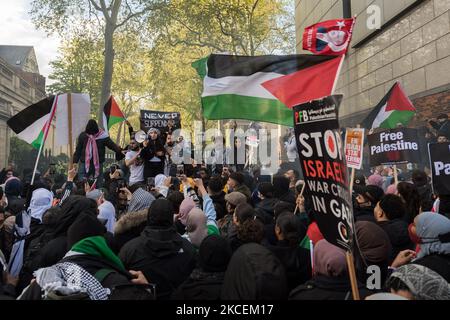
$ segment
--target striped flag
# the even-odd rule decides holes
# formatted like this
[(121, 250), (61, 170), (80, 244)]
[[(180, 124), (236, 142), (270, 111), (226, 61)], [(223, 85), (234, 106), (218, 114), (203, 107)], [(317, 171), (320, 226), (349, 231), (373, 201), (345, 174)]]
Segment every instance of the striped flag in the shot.
[(126, 119), (119, 107), (113, 96), (111, 96), (105, 105), (103, 111), (103, 118), (104, 130), (109, 131), (111, 127), (115, 124), (125, 121)]
[(298, 104), (330, 95), (332, 93), (342, 58), (335, 56), (296, 55), (278, 56), (273, 55), (263, 56), (238, 56), (213, 54), (207, 58), (195, 62), (191, 65), (197, 69), (198, 74), (203, 80), (202, 104), (204, 117), (211, 120), (232, 119), (242, 119), (280, 124), (293, 127), (293, 112), (290, 108)]
[(403, 90), (399, 82), (396, 82), (386, 95), (362, 123), (362, 127), (370, 130), (371, 129), (379, 128), (392, 129), (397, 128), (398, 124), (407, 125), (416, 113), (416, 110), (412, 103)]
[(8, 120), (7, 124), (17, 135), (17, 137), (32, 145), (34, 148), (39, 149), (41, 144), (45, 143), (46, 137), (45, 133), (49, 134), (47, 128), (49, 126), (56, 110), (57, 97), (53, 96), (50, 96), (26, 108)]

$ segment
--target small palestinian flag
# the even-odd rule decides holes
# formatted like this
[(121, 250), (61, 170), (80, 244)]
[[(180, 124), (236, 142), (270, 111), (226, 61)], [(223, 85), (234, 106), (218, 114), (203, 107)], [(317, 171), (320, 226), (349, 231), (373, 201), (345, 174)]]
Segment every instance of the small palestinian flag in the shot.
[(17, 135), (17, 137), (32, 145), (34, 148), (39, 149), (41, 144), (45, 143), (46, 138), (46, 134), (48, 134), (48, 130), (47, 128), (51, 123), (50, 119), (53, 119), (56, 110), (57, 98), (54, 96), (50, 96), (26, 108), (8, 120), (7, 124)]
[(396, 82), (387, 94), (362, 123), (362, 127), (368, 129), (382, 128), (387, 129), (393, 129), (398, 127), (398, 123), (406, 127), (415, 114), (416, 110), (412, 103), (403, 90), (399, 82)]
[(112, 95), (105, 105), (103, 111), (103, 119), (104, 129), (107, 131), (115, 124), (125, 121), (126, 121), (126, 119), (115, 100)]
[(292, 127), (293, 119), (293, 112), (290, 108), (298, 104), (331, 95), (341, 63), (341, 57), (331, 56), (297, 55), (278, 56), (274, 55), (260, 56), (240, 56), (212, 54), (207, 58), (194, 62), (192, 65), (203, 80), (202, 104), (204, 117), (210, 120), (233, 119), (241, 119), (279, 124)]

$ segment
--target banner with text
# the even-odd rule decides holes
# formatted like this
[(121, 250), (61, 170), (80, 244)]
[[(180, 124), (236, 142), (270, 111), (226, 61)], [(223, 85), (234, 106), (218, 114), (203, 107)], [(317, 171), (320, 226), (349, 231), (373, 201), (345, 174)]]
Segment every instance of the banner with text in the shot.
[(347, 128), (346, 132), (345, 143), (345, 153), (347, 165), (349, 168), (353, 168), (357, 170), (360, 170), (362, 166), (363, 155), (364, 137), (364, 129), (356, 128), (350, 129), (352, 128)]
[(294, 107), (294, 122), (297, 146), (306, 186), (305, 191), (305, 196), (311, 198), (314, 214), (320, 230), (327, 241), (348, 251), (352, 248), (353, 230), (353, 214), (351, 197), (349, 191), (349, 182), (343, 146), (338, 120), (338, 108), (342, 100), (342, 95), (336, 95)]
[(140, 128), (146, 132), (151, 128), (155, 128), (161, 130), (167, 128), (167, 124), (170, 119), (174, 119), (174, 130), (181, 129), (181, 117), (179, 112), (167, 112), (147, 110), (141, 110)]
[(420, 163), (420, 158), (419, 145), (417, 131), (416, 129), (406, 128), (400, 128), (398, 129), (392, 129), (376, 133), (368, 136), (368, 140), (370, 153), (370, 166), (373, 167), (380, 165), (384, 165), (406, 163)]
[(437, 195), (450, 195), (450, 142), (444, 143), (428, 144), (430, 163), (432, 174), (432, 180), (433, 192)]

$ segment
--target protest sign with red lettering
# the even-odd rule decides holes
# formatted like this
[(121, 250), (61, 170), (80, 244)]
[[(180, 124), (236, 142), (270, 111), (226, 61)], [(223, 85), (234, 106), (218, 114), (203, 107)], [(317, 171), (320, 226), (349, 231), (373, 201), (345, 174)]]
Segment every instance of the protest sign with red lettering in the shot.
[(363, 155), (364, 137), (364, 129), (356, 128), (352, 129), (348, 128), (346, 132), (345, 145), (345, 154), (348, 167), (360, 170), (362, 166)]
[(323, 99), (300, 105), (294, 108), (294, 124), (299, 155), (306, 186), (305, 191), (305, 197), (311, 200), (314, 216), (322, 233), (327, 241), (348, 251), (352, 249), (353, 229), (353, 216), (351, 196), (349, 190), (349, 181), (343, 145), (338, 120), (338, 108), (342, 100), (342, 95), (335, 95)]

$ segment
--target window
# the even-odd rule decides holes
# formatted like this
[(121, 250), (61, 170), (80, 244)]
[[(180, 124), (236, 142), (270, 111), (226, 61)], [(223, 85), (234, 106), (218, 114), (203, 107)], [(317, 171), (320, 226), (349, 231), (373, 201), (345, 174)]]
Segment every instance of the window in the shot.
[(7, 79), (12, 81), (13, 77), (13, 72), (9, 70), (6, 66), (2, 65), (0, 65), (0, 73)]

